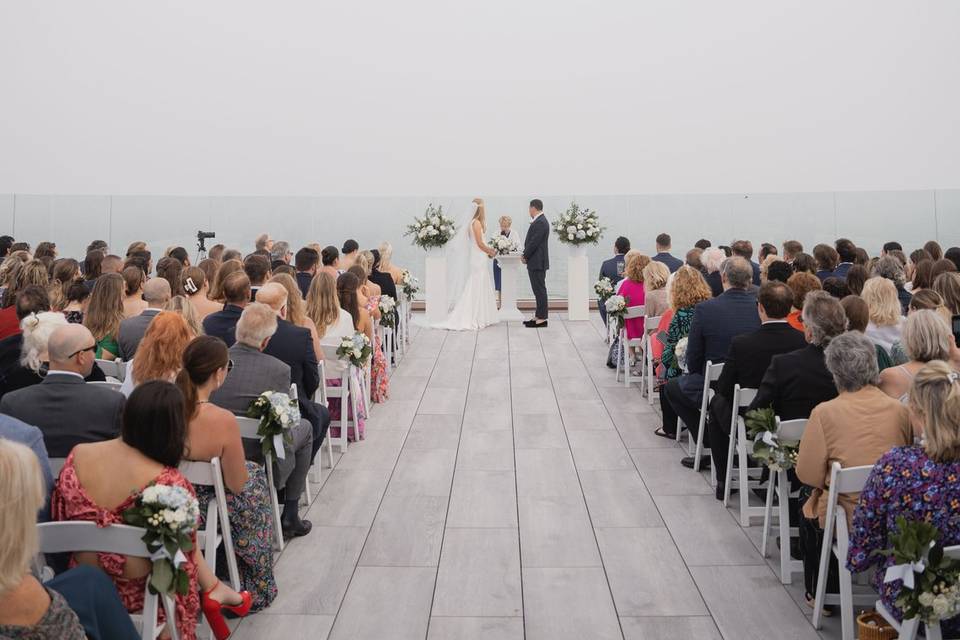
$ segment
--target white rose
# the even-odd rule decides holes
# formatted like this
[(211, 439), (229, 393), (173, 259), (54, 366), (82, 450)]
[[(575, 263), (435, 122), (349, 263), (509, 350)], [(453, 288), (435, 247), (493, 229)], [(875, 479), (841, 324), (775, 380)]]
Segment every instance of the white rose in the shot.
[(436, 229), (432, 228), (430, 228), (429, 233), (430, 236), (434, 236), (439, 235), (439, 233)]
[(921, 605), (925, 607), (929, 607), (933, 604), (934, 598), (933, 594), (929, 592), (924, 592), (919, 595), (918, 600)]
[(935, 615), (942, 618), (944, 616), (949, 612), (951, 607), (950, 602), (944, 595), (939, 595), (934, 598), (932, 605), (932, 608)]
[(567, 237), (568, 237), (569, 240), (574, 240), (575, 236), (573, 233), (568, 233)]
[(578, 223), (577, 228), (582, 230), (583, 228), (583, 224), (579, 224)]
[(583, 231), (578, 231), (576, 235), (578, 239), (585, 239), (586, 235)]
[(569, 225), (568, 227), (567, 225), (566, 231), (569, 233), (574, 233), (578, 230), (577, 229), (574, 225)]

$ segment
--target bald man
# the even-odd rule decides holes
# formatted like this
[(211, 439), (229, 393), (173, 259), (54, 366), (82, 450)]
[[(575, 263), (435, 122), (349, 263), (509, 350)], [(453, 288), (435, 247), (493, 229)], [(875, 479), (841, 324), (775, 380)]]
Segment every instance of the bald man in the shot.
[(118, 331), (119, 357), (127, 362), (132, 359), (150, 323), (153, 319), (171, 299), (171, 290), (169, 282), (163, 278), (158, 277), (148, 280), (144, 285), (143, 299), (148, 303), (148, 307), (137, 316), (123, 320)]
[(98, 385), (87, 384), (83, 379), (90, 374), (94, 364), (96, 343), (90, 331), (82, 325), (70, 324), (55, 329), (48, 340), (49, 371), (42, 383), (5, 394), (0, 402), (0, 412), (14, 417), (41, 430), (48, 453), (51, 458), (65, 458), (75, 445), (88, 442), (97, 442), (113, 438), (119, 434), (125, 397), (120, 393)]

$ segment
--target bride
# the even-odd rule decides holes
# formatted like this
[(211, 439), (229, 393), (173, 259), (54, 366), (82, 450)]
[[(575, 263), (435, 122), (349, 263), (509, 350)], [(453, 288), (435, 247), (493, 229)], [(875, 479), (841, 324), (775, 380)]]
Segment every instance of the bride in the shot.
[(490, 259), (497, 253), (483, 241), (486, 229), (485, 207), (482, 199), (476, 197), (472, 204), (472, 216), (468, 224), (462, 224), (449, 245), (452, 249), (449, 265), (450, 300), (451, 306), (447, 318), (434, 327), (452, 330), (475, 330), (497, 323), (498, 319)]

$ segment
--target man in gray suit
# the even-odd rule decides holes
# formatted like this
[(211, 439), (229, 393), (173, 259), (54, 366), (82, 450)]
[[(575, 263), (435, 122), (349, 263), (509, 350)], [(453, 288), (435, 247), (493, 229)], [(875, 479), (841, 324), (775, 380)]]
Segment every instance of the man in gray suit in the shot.
[(93, 368), (96, 343), (90, 331), (82, 325), (72, 324), (54, 329), (48, 341), (49, 371), (43, 382), (5, 394), (0, 402), (0, 412), (39, 428), (43, 435), (48, 454), (52, 458), (66, 458), (74, 446), (81, 443), (98, 442), (113, 438), (119, 434), (125, 397), (119, 392), (96, 385), (88, 384), (83, 380)]
[[(277, 315), (269, 306), (259, 303), (251, 303), (245, 307), (236, 326), (236, 341), (229, 351), (233, 367), (222, 385), (211, 397), (211, 402), (238, 415), (245, 415), (252, 402), (264, 391), (289, 393), (291, 385), (290, 367), (279, 360), (262, 352), (277, 329)], [(306, 478), (312, 459), (312, 426), (307, 420), (301, 419), (300, 424), (291, 429), (292, 443), (285, 444), (285, 459), (275, 461), (275, 476), (276, 488), (284, 506), (280, 523), (285, 537), (303, 536), (310, 532), (312, 525), (309, 520), (300, 520), (298, 513), (298, 501), (305, 488)], [(259, 443), (244, 441), (247, 459), (263, 463), (263, 458)]]
[(149, 305), (140, 315), (123, 320), (120, 325), (118, 333), (119, 357), (123, 360), (128, 361), (132, 359), (152, 319), (158, 314), (171, 298), (171, 290), (169, 282), (163, 278), (158, 277), (148, 280), (144, 286), (143, 298)]

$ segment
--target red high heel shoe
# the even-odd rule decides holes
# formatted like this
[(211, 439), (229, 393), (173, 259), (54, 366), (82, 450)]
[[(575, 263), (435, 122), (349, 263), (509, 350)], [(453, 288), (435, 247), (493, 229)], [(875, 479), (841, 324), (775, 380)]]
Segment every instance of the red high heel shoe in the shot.
[(252, 605), (252, 595), (246, 591), (240, 592), (241, 600), (240, 605), (227, 605), (214, 600), (209, 594), (219, 585), (219, 581), (208, 590), (201, 593), (201, 601), (203, 613), (217, 640), (226, 640), (230, 635), (230, 630), (223, 615), (223, 610), (226, 610), (242, 618), (248, 614)]

